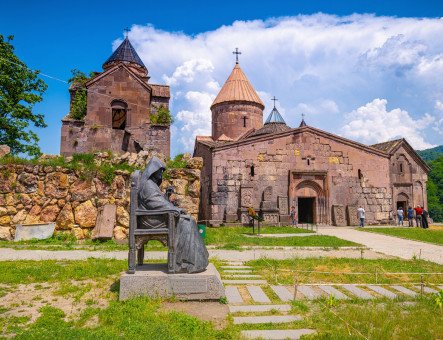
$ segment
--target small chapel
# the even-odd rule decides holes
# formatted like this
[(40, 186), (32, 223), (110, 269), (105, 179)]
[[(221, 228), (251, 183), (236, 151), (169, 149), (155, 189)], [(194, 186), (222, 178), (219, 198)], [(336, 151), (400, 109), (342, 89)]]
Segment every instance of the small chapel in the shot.
[(303, 118), (298, 128), (288, 126), (275, 105), (263, 124), (263, 113), (265, 106), (237, 61), (234, 68), (210, 107), (212, 114), (212, 136), (196, 136), (194, 155), (204, 158), (201, 180), (200, 220), (215, 226), (223, 224), (248, 222), (247, 210), (250, 206), (263, 217), (264, 223), (272, 225), (288, 224), (290, 208), (295, 207), (299, 223), (328, 224), (339, 226), (358, 225), (357, 207), (365, 208), (367, 224), (380, 224), (389, 223), (398, 207), (418, 206), (427, 207), (426, 183), (430, 169), (404, 138), (373, 145), (365, 145), (308, 125)]
[[(71, 113), (62, 119), (61, 138), (61, 154), (67, 156), (77, 153), (87, 153), (97, 151), (111, 151), (115, 153), (134, 152), (138, 153), (143, 150), (156, 151), (168, 157), (170, 156), (170, 124), (154, 122), (150, 117), (160, 109), (169, 110), (170, 91), (169, 86), (150, 83), (148, 70), (127, 37), (124, 40), (102, 66), (104, 72), (94, 72), (94, 76), (86, 82), (87, 99), (86, 116), (81, 120), (72, 118)], [(74, 83), (69, 87), (70, 97), (70, 111), (72, 111), (73, 102), (80, 88), (78, 84)]]

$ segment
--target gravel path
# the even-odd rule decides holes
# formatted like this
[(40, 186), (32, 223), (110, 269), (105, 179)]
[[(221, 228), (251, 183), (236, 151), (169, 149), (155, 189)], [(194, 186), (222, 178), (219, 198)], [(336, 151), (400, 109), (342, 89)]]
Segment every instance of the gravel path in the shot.
[(341, 227), (326, 227), (318, 229), (318, 234), (323, 235), (333, 236), (350, 241), (365, 245), (373, 251), (382, 253), (387, 255), (399, 257), (405, 259), (411, 259), (415, 256), (419, 258), (440, 264), (443, 264), (443, 246), (435, 245), (427, 243), (399, 238), (391, 236), (369, 232), (360, 231), (353, 228)]
[[(275, 259), (290, 259), (296, 257), (302, 258), (323, 257), (333, 257), (360, 258), (362, 255), (361, 251), (356, 249), (340, 249), (336, 250), (310, 249), (258, 249), (260, 248), (241, 251), (231, 250), (209, 249), (210, 257), (225, 261), (247, 261), (261, 258), (263, 257)], [(81, 260), (89, 258), (118, 259), (123, 260), (127, 259), (128, 251), (98, 251), (76, 250), (57, 251), (43, 250), (17, 250), (9, 248), (0, 248), (0, 261), (13, 260)], [(147, 251), (145, 254), (145, 260), (154, 259), (167, 259), (167, 253), (163, 251)], [(364, 258), (371, 259), (384, 258), (387, 256), (368, 250), (364, 250), (363, 254)]]

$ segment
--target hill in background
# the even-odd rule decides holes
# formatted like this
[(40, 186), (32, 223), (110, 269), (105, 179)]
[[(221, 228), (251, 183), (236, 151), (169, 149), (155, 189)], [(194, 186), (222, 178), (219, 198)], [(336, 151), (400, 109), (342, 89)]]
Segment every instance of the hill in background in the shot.
[(419, 151), (418, 149), (417, 152), (424, 161), (428, 162), (434, 160), (440, 156), (443, 156), (443, 145), (441, 145), (436, 147)]

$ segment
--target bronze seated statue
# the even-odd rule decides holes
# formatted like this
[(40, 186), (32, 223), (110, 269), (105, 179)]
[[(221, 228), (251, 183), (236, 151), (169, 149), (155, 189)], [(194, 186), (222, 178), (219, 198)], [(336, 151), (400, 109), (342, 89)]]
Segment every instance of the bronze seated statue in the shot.
[(140, 171), (135, 171), (131, 177), (130, 216), (129, 249), (128, 263), (129, 267), (128, 273), (134, 273), (136, 268), (136, 252), (137, 254), (137, 264), (142, 266), (144, 257), (144, 245), (151, 240), (158, 240), (168, 247), (168, 273), (196, 273), (204, 271), (208, 265), (208, 259), (209, 255), (202, 238), (199, 234), (196, 221), (182, 209), (175, 206), (171, 203), (165, 194), (161, 192), (160, 187), (165, 166), (156, 156), (149, 161), (145, 170), (140, 175)]

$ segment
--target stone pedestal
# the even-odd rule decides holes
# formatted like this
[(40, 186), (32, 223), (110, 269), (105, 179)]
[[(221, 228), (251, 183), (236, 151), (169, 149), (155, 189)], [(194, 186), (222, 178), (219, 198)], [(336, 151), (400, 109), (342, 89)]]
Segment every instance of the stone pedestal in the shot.
[(120, 290), (119, 299), (124, 300), (138, 296), (148, 296), (153, 298), (158, 297), (167, 298), (174, 297), (180, 300), (216, 300), (226, 296), (220, 275), (212, 263), (210, 263), (204, 272), (193, 274), (168, 274), (166, 264), (145, 264), (136, 268), (136, 272), (133, 274), (123, 273), (120, 279)]

